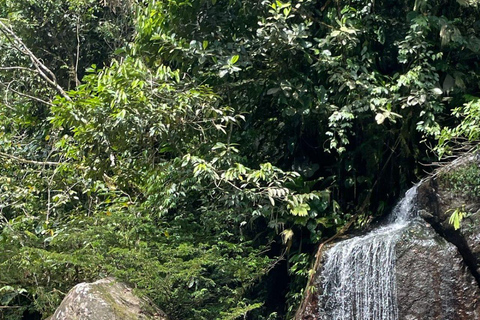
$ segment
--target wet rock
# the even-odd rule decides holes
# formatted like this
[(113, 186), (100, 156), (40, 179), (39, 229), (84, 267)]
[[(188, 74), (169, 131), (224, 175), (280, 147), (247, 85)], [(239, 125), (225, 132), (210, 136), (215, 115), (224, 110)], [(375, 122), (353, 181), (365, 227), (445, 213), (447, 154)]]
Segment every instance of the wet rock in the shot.
[[(426, 221), (430, 223), (437, 233), (457, 247), (461, 254), (465, 263), (469, 268), (472, 274), (480, 286), (480, 194), (476, 195), (470, 195), (456, 189), (448, 180), (459, 172), (470, 166), (480, 166), (476, 156), (465, 156), (438, 171), (435, 175), (423, 182), (418, 189), (418, 206), (422, 217)], [(460, 230), (455, 230), (449, 219), (452, 214), (458, 208), (469, 215), (463, 219)]]
[[(439, 170), (431, 177), (422, 182), (418, 187), (416, 206), (417, 218), (404, 232), (395, 245), (395, 255), (396, 299), (399, 313), (393, 319), (406, 320), (480, 320), (480, 164), (477, 157), (466, 156)], [(323, 304), (321, 300), (323, 266), (329, 249), (320, 250), (316, 271), (310, 282), (305, 299), (296, 316), (297, 320), (330, 320), (333, 316), (323, 315), (329, 312), (321, 309)], [(456, 230), (448, 220), (456, 208), (468, 213), (461, 223), (461, 228)], [(463, 180), (468, 181), (468, 185), (461, 184)]]
[(155, 320), (167, 320), (166, 315), (148, 300), (134, 295), (131, 288), (122, 283), (117, 282), (111, 278), (107, 278), (91, 283), (81, 283), (72, 288), (53, 315), (47, 320)]
[[(462, 257), (456, 247), (437, 234), (431, 226), (420, 218), (417, 218), (402, 234), (395, 246), (395, 257), (396, 297), (398, 309), (398, 320), (480, 320), (480, 290), (474, 278), (466, 266)], [(297, 315), (296, 320), (320, 320), (331, 319), (321, 311), (322, 302), (318, 300), (322, 289), (321, 276), (327, 252), (333, 245), (329, 245), (322, 252), (320, 267), (317, 271), (312, 284), (312, 294), (308, 295), (302, 309)]]
[(480, 319), (480, 291), (475, 280), (463, 262), (462, 257), (456, 247), (441, 237), (426, 223), (418, 220), (404, 232), (396, 247), (396, 272), (398, 315), (399, 320), (413, 320), (434, 319), (443, 320), (471, 320)]

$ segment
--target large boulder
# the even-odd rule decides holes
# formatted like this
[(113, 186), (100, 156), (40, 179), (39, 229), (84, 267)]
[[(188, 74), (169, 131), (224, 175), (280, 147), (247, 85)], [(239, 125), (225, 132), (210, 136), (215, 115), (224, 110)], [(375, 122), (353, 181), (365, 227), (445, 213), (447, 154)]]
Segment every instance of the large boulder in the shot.
[(72, 288), (66, 296), (59, 307), (48, 320), (155, 320), (167, 320), (166, 315), (152, 303), (147, 299), (134, 295), (131, 288), (124, 284), (116, 281), (112, 278), (107, 278), (91, 283), (81, 283)]
[[(406, 228), (395, 245), (395, 258), (396, 296), (399, 320), (480, 320), (480, 289), (471, 273), (465, 264), (461, 255), (456, 247), (437, 234), (431, 226), (421, 219), (417, 219)], [(308, 300), (304, 302), (303, 308), (297, 315), (296, 320), (330, 320), (333, 316), (322, 310), (324, 303), (321, 299), (323, 266), (325, 265), (326, 254), (333, 245), (329, 244), (322, 252), (320, 263), (312, 284), (314, 293), (308, 296)]]
[(396, 245), (396, 273), (398, 316), (398, 320), (421, 320), (425, 319), (434, 320), (480, 320), (480, 290), (474, 278), (464, 263), (460, 254), (456, 247), (441, 237), (426, 223), (418, 220), (405, 230)]
[[(458, 159), (450, 164), (440, 169), (430, 178), (424, 181), (418, 188), (418, 203), (420, 215), (433, 226), (437, 233), (452, 243), (458, 248), (464, 259), (466, 264), (480, 284), (480, 163), (477, 155), (470, 155)], [(468, 214), (462, 221), (460, 229), (456, 230), (449, 220), (452, 214), (455, 210), (459, 210)]]

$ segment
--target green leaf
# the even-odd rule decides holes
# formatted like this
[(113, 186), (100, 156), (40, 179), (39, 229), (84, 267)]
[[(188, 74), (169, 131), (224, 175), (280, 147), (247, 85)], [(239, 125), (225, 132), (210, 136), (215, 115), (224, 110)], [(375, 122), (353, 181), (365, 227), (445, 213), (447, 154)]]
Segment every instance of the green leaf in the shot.
[(467, 214), (466, 212), (459, 208), (456, 208), (450, 217), (449, 219), (449, 223), (453, 226), (455, 230), (458, 230), (460, 227), (461, 222)]
[(239, 55), (234, 55), (230, 60), (230, 64), (232, 64), (232, 65), (236, 63), (239, 59)]
[(295, 216), (307, 216), (310, 209), (310, 207), (309, 205), (304, 203), (301, 203), (294, 206), (291, 208), (291, 213)]

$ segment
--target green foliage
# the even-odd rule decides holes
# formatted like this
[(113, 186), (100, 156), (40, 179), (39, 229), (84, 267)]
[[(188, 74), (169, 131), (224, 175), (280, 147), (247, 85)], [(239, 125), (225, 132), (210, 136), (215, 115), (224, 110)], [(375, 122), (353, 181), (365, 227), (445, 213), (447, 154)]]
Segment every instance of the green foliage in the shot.
[[(209, 319), (217, 318), (219, 311), (229, 315), (229, 309), (238, 311), (239, 296), (262, 274), (262, 270), (268, 267), (270, 259), (260, 256), (248, 243), (236, 244), (223, 240), (217, 240), (214, 245), (208, 237), (200, 241), (201, 233), (196, 236), (192, 230), (186, 235), (175, 226), (158, 228), (152, 218), (132, 214), (133, 208), (111, 213), (97, 214), (90, 217), (79, 217), (64, 224), (57, 222), (53, 223), (52, 232), (42, 237), (40, 233), (29, 232), (24, 225), (12, 223), (8, 225), (11, 234), (1, 234), (10, 257), (2, 262), (2, 270), (12, 270), (1, 276), (3, 281), (9, 281), (30, 290), (29, 295), (34, 298), (35, 308), (45, 314), (50, 314), (59, 303), (64, 292), (79, 281), (91, 280), (100, 275), (111, 275), (134, 284), (143, 294), (147, 294), (169, 312), (173, 318), (186, 318)], [(15, 235), (24, 238), (22, 248), (15, 248)], [(193, 242), (185, 241), (190, 236), (198, 237), (198, 241)], [(249, 305), (245, 301), (245, 309)]]
[(452, 149), (456, 145), (470, 141), (475, 143), (476, 141), (480, 140), (480, 101), (477, 97), (469, 96), (465, 97), (468, 102), (459, 107), (453, 109), (452, 115), (459, 119), (459, 124), (453, 128), (447, 127), (443, 128), (437, 145), (436, 150), (440, 157), (441, 157), (445, 154), (451, 153)]
[[(442, 173), (439, 178), (440, 183), (446, 187), (455, 197), (459, 197), (466, 200), (478, 200), (480, 193), (480, 168), (476, 162), (469, 162), (460, 166)], [(469, 215), (464, 206), (460, 207), (462, 208), (451, 209), (446, 212), (452, 212), (449, 218), (449, 223), (457, 230), (460, 228), (462, 220)]]
[(439, 178), (442, 184), (444, 184), (450, 191), (459, 196), (469, 199), (474, 200), (479, 198), (480, 192), (480, 167), (475, 162), (471, 162), (457, 168), (444, 172)]
[[(6, 18), (27, 45), (55, 74), (58, 81), (67, 89), (74, 88), (79, 82), (83, 76), (84, 70), (92, 64), (101, 65), (106, 62), (114, 50), (124, 45), (132, 31), (132, 17), (129, 13), (132, 9), (132, 3), (128, 1), (117, 2), (111, 1), (71, 0), (66, 1), (60, 0), (33, 1), (29, 0), (1, 0), (0, 5), (0, 17)], [(5, 61), (12, 51), (8, 49)], [(2, 67), (10, 64), (2, 62)], [(15, 62), (10, 59), (9, 63)]]
[[(53, 127), (43, 119), (46, 130), (41, 140), (50, 150), (50, 157), (59, 161), (45, 166), (45, 162), (28, 160), (34, 153), (20, 154), (5, 141), (4, 156), (12, 166), (25, 168), (26, 174), (16, 181), (12, 179), (13, 168), (5, 167), (5, 182), (15, 182), (19, 186), (5, 186), (5, 199), (14, 203), (5, 206), (5, 218), (2, 237), (6, 250), (1, 259), (2, 265), (13, 272), (4, 274), (2, 280), (22, 288), (27, 300), (8, 301), (17, 305), (31, 305), (44, 315), (50, 314), (68, 289), (78, 282), (91, 280), (103, 275), (112, 275), (129, 282), (164, 308), (172, 319), (233, 319), (259, 309), (262, 305), (255, 296), (249, 299), (251, 287), (263, 277), (274, 259), (263, 254), (272, 235), (267, 233), (259, 237), (254, 233), (256, 221), (267, 220), (274, 231), (279, 226), (278, 217), (289, 215), (306, 215), (309, 208), (305, 201), (319, 198), (315, 193), (298, 193), (287, 184), (293, 185), (300, 176), (294, 172), (285, 172), (267, 162), (255, 169), (245, 166), (237, 144), (231, 143), (231, 131), (245, 118), (227, 106), (222, 106), (210, 88), (181, 80), (179, 71), (159, 63), (148, 66), (142, 59), (131, 56), (118, 61), (114, 59), (110, 66), (97, 70), (93, 67), (75, 91), (69, 91), (69, 99), (59, 97), (52, 103), (47, 117)], [(234, 55), (230, 62), (233, 66), (239, 58)], [(14, 118), (12, 124), (18, 127), (22, 123)], [(23, 207), (24, 213), (18, 211), (17, 204)]]
[[(478, 139), (478, 54), (480, 47), (477, 2), (408, 1), (393, 7), (389, 1), (260, 1), (114, 1), (0, 0), (0, 20), (23, 42), (23, 47), (7, 33), (0, 34), (0, 159), (0, 269), (0, 301), (6, 308), (5, 316), (15, 320), (26, 309), (48, 316), (74, 284), (110, 275), (133, 284), (141, 294), (148, 295), (174, 319), (270, 319), (291, 317), (302, 295), (316, 243), (335, 233), (355, 216), (359, 228), (387, 210), (400, 191), (421, 172), (416, 163), (428, 161), (427, 144), (439, 138), (438, 152), (444, 153), (451, 142), (462, 137), (473, 141)], [(448, 178), (452, 188), (471, 197), (479, 194), (478, 167), (470, 167)], [(275, 294), (263, 287), (281, 267), (290, 287), (285, 308), (269, 298)], [(460, 224), (462, 211), (456, 212), (452, 221)]]

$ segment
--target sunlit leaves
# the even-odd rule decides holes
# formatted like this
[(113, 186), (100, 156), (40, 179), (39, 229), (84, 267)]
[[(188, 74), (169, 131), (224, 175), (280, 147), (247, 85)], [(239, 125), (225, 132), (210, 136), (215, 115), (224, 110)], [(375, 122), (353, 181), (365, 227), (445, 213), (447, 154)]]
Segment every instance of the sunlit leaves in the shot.
[(460, 229), (460, 225), (462, 221), (467, 215), (467, 214), (464, 210), (464, 208), (458, 208), (454, 210), (449, 218), (449, 222), (454, 228), (456, 230)]
[(447, 127), (443, 128), (439, 136), (438, 143), (436, 150), (440, 157), (451, 152), (451, 148), (455, 146), (455, 144), (459, 142), (461, 143), (463, 139), (468, 142), (477, 142), (480, 138), (480, 100), (478, 97), (470, 96), (465, 96), (468, 102), (452, 110), (452, 115), (459, 119), (459, 124), (452, 128)]
[[(248, 168), (238, 163), (234, 164), (234, 166), (224, 170), (216, 166), (216, 161), (210, 162), (195, 156), (188, 155), (184, 157), (183, 166), (193, 165), (193, 173), (195, 177), (201, 177), (214, 182), (217, 187), (236, 193), (262, 207), (268, 204), (279, 211), (281, 213), (285, 213), (285, 206), (287, 207), (290, 214), (301, 216), (307, 216), (310, 209), (307, 202), (319, 198), (315, 192), (304, 194), (299, 194), (283, 185), (293, 181), (300, 175), (294, 172), (284, 172), (268, 163), (261, 164), (258, 170)], [(264, 201), (268, 199), (269, 203)]]

